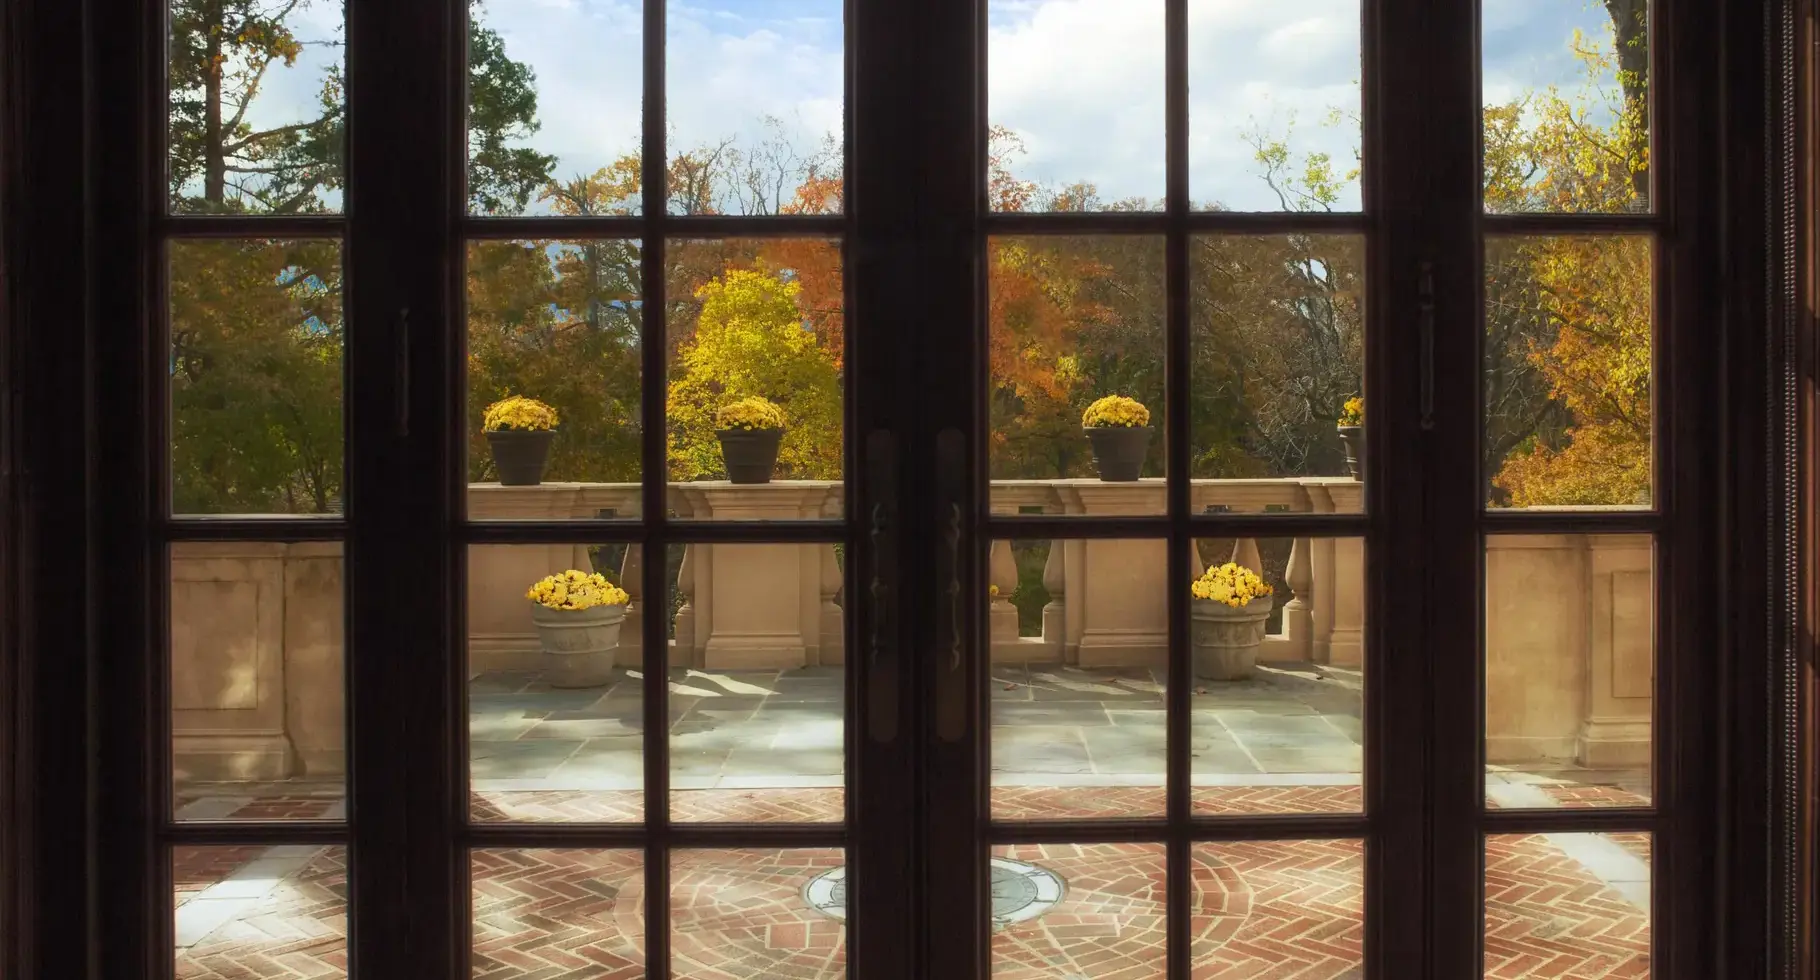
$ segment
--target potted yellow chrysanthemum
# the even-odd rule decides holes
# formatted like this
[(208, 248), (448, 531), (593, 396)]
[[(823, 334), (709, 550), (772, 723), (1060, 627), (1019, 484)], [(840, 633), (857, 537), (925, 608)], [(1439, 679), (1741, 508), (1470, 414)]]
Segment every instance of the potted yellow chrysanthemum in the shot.
[(1083, 412), (1082, 422), (1101, 480), (1108, 482), (1133, 482), (1140, 478), (1152, 432), (1148, 408), (1135, 400), (1126, 396), (1111, 395), (1096, 400)]
[(785, 426), (784, 412), (777, 405), (761, 397), (753, 396), (734, 401), (720, 408), (716, 415), (717, 432), (729, 481), (736, 484), (766, 484), (772, 479)]
[(1272, 602), (1273, 589), (1253, 570), (1232, 561), (1209, 568), (1192, 583), (1193, 653), (1194, 674), (1198, 677), (1214, 680), (1234, 680), (1246, 678), (1253, 672)]
[(555, 688), (583, 688), (603, 686), (611, 681), (629, 596), (598, 573), (586, 573), (572, 569), (543, 578), (531, 586), (525, 595), (532, 603), (532, 619), (538, 633), (546, 664), (545, 681)]
[(552, 407), (540, 401), (522, 396), (511, 396), (489, 405), (483, 416), (483, 427), (494, 461), (500, 484), (507, 486), (540, 485), (559, 417)]
[(1355, 480), (1361, 478), (1365, 456), (1365, 447), (1363, 435), (1364, 413), (1364, 398), (1355, 396), (1344, 403), (1341, 415), (1337, 421), (1337, 430), (1341, 439), (1349, 474)]

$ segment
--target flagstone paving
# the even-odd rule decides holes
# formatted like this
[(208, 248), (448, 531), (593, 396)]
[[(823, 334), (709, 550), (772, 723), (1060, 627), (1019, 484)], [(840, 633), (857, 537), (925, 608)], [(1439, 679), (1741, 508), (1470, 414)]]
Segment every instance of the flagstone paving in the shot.
[[(680, 672), (671, 679), (672, 817), (680, 821), (830, 822), (843, 818), (842, 676), (835, 669), (731, 674)], [(993, 671), (992, 817), (1001, 821), (1158, 815), (1163, 812), (1163, 685), (1155, 672), (1028, 666)], [(552, 691), (531, 674), (490, 674), (471, 684), (471, 814), (476, 821), (634, 822), (643, 819), (641, 683), (634, 673), (593, 691)], [(1195, 980), (1362, 977), (1363, 852), (1357, 840), (1202, 843), (1192, 850), (1192, 961)], [(1487, 841), (1487, 976), (1583, 979), (1648, 976), (1649, 836), (1637, 834), (1498, 837)], [(1193, 806), (1201, 814), (1357, 812), (1363, 806), (1357, 673), (1266, 670), (1256, 681), (1198, 688), (1193, 697)], [(1163, 847), (1154, 843), (1017, 845), (995, 848), (995, 910), (1018, 906), (992, 929), (993, 976), (1008, 979), (1157, 977), (1165, 959)], [(182, 980), (297, 980), (346, 976), (346, 876), (341, 848), (312, 846), (180, 848), (174, 856), (178, 977)], [(681, 850), (671, 857), (672, 974), (681, 980), (838, 977), (845, 968), (844, 858), (839, 851), (801, 849)], [(645, 975), (643, 851), (489, 850), (473, 854), (474, 976), (486, 980), (628, 980)], [(339, 786), (288, 783), (179, 786), (179, 819), (342, 819), (346, 811)], [(1544, 772), (1495, 771), (1487, 780), (1488, 804), (1502, 807), (1647, 806), (1647, 774), (1555, 769)]]

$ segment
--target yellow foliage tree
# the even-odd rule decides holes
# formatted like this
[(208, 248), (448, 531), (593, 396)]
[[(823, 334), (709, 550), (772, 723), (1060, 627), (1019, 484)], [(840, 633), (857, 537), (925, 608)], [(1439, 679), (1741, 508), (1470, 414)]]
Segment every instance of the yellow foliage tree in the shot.
[(693, 335), (679, 347), (674, 377), (666, 393), (672, 479), (685, 480), (719, 477), (725, 472), (715, 432), (715, 413), (723, 404), (745, 397), (760, 396), (777, 404), (786, 415), (786, 429), (779, 455), (779, 475), (788, 479), (834, 479), (840, 475), (841, 382), (835, 361), (812, 330), (801, 304), (801, 284), (761, 267), (753, 269), (729, 269), (695, 291), (701, 310)]
[[(1650, 500), (1651, 245), (1641, 236), (1578, 235), (1514, 239), (1488, 246), (1488, 358), (1518, 355), (1545, 381), (1553, 408), (1565, 414), (1564, 426), (1539, 425), (1508, 452), (1492, 484), (1514, 506), (1581, 504), (1644, 504)], [(1646, 86), (1623, 65), (1616, 42), (1598, 42), (1577, 33), (1572, 46), (1587, 79), (1579, 92), (1566, 96), (1552, 89), (1513, 104), (1486, 109), (1486, 204), (1492, 211), (1623, 212), (1646, 208), (1648, 156)], [(1623, 43), (1642, 44), (1640, 35)]]

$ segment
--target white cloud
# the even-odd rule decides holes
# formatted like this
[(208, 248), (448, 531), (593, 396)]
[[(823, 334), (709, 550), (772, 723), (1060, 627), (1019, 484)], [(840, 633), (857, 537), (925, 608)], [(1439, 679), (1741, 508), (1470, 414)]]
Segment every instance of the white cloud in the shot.
[[(1022, 134), (1029, 153), (1015, 165), (1020, 175), (1051, 184), (1092, 181), (1108, 201), (1136, 195), (1158, 200), (1164, 192), (1164, 57), (1162, 0), (988, 0), (990, 119)], [(1360, 0), (1190, 0), (1190, 191), (1195, 200), (1246, 209), (1275, 209), (1279, 203), (1261, 178), (1247, 135), (1257, 131), (1287, 142), (1297, 165), (1307, 152), (1328, 152), (1344, 170), (1359, 143)], [(778, 116), (803, 150), (812, 148), (842, 124), (842, 0), (670, 0), (666, 66), (673, 152), (733, 136), (754, 139), (761, 116)], [(508, 55), (536, 71), (542, 127), (530, 144), (558, 157), (558, 176), (590, 172), (637, 148), (641, 129), (642, 17), (640, 0), (486, 0), (482, 21), (503, 37)], [(1565, 43), (1576, 25), (1598, 36), (1607, 27), (1602, 8), (1585, 0), (1486, 0), (1485, 96), (1497, 100), (1549, 83), (1572, 83), (1577, 75)], [(316, 48), (294, 68), (271, 77), (257, 116), (265, 124), (289, 121), (310, 111), (323, 66), (340, 50)], [(318, 38), (339, 36), (340, 10), (332, 0), (316, 0), (299, 16), (298, 29)], [(1324, 125), (1334, 108), (1347, 116), (1338, 126)]]

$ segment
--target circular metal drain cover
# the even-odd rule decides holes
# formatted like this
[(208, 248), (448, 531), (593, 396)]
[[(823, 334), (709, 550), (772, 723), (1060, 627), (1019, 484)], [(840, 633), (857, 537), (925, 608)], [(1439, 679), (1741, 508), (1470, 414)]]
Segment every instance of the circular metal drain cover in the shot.
[[(990, 892), (992, 904), (992, 925), (995, 930), (1011, 923), (1033, 919), (1045, 913), (1062, 899), (1065, 889), (1064, 881), (1052, 871), (1029, 863), (994, 857), (990, 863)], [(839, 867), (823, 873), (810, 880), (803, 893), (804, 900), (812, 908), (835, 919), (844, 920), (846, 916), (846, 894), (845, 867)]]

